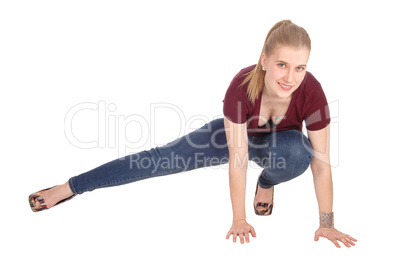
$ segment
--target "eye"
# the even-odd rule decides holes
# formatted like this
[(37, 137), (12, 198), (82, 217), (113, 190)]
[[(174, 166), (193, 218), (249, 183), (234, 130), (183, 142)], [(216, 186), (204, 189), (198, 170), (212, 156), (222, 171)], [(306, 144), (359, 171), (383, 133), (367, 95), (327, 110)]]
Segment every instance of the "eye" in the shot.
[(279, 63), (278, 66), (282, 68), (285, 68), (287, 66), (283, 63)]
[(306, 68), (302, 67), (297, 67), (298, 72), (299, 71), (302, 71)]

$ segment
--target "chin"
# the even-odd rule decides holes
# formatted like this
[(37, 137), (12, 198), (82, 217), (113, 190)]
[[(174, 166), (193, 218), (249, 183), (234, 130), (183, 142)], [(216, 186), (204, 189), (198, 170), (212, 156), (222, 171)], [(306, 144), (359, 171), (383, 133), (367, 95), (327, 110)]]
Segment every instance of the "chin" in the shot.
[(277, 96), (281, 98), (286, 98), (290, 96), (295, 91), (291, 90), (293, 91), (289, 91), (287, 92), (282, 90), (277, 92), (276, 91)]
[(297, 89), (299, 85), (296, 85), (298, 86), (287, 91), (282, 89), (283, 88), (279, 88), (276, 92), (277, 95), (282, 98), (286, 98), (292, 95), (293, 92)]

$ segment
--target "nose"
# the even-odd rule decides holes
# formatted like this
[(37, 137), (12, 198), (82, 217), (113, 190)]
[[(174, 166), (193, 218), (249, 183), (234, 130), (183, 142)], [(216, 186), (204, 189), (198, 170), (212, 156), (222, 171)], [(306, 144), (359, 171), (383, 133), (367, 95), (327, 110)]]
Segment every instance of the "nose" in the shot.
[(293, 81), (293, 71), (289, 69), (288, 71), (287, 69), (287, 72), (284, 77), (284, 82), (288, 84), (291, 84)]

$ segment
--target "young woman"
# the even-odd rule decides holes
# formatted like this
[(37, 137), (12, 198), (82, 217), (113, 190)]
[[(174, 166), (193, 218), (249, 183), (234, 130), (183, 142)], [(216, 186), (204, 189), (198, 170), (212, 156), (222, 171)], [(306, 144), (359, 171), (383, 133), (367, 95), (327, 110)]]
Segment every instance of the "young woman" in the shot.
[[(330, 119), (327, 100), (319, 82), (306, 69), (311, 47), (307, 31), (288, 20), (283, 20), (274, 25), (267, 35), (260, 58), (257, 64), (243, 69), (234, 77), (225, 95), (223, 108), (224, 118), (213, 120), (202, 127), (161, 147), (154, 148), (111, 161), (85, 173), (72, 177), (64, 184), (36, 192), (28, 196), (31, 209), (35, 212), (50, 208), (68, 200), (79, 194), (101, 188), (121, 185), (148, 178), (177, 173), (203, 167), (229, 163), (229, 181), (233, 213), (233, 222), (226, 238), (233, 237), (233, 242), (239, 237), (241, 243), (249, 242), (249, 234), (256, 238), (255, 229), (246, 221), (245, 202), (246, 178), (248, 160), (252, 160), (263, 168), (257, 182), (254, 203), (255, 214), (266, 216), (272, 214), (274, 186), (299, 176), (311, 165), (319, 208), (320, 226), (315, 234), (316, 242), (321, 236), (329, 239), (339, 248), (338, 240), (348, 247), (353, 246), (355, 239), (335, 229), (332, 209), (333, 197), (331, 170), (329, 159), (329, 127)], [(307, 126), (308, 138), (301, 132), (303, 120)]]

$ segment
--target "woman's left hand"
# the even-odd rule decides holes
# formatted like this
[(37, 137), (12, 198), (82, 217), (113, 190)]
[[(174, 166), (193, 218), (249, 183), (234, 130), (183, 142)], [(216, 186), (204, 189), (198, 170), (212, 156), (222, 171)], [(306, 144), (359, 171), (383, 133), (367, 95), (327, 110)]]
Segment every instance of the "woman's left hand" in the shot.
[(352, 241), (357, 242), (357, 240), (350, 236), (346, 234), (342, 233), (334, 228), (322, 228), (320, 227), (315, 233), (314, 241), (318, 241), (320, 236), (326, 238), (334, 243), (336, 247), (340, 248), (341, 247), (338, 242), (338, 240), (342, 242), (346, 247), (355, 246), (354, 242)]

